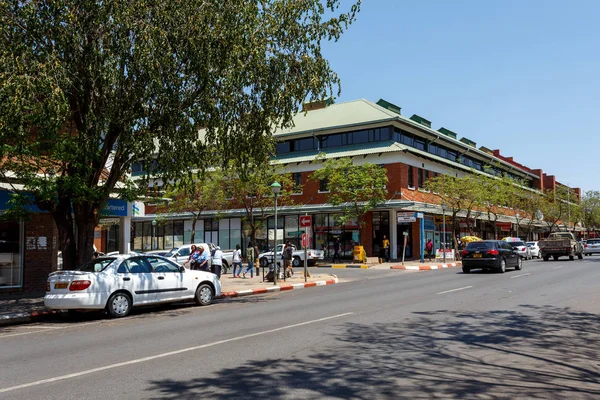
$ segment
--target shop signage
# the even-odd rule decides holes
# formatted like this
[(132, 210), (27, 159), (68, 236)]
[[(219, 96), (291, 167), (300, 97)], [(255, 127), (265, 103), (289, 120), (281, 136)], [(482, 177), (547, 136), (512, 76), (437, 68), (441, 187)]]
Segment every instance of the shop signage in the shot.
[[(443, 224), (443, 217), (441, 216), (435, 216), (434, 219), (435, 223), (438, 224)], [(450, 216), (446, 216), (445, 218), (446, 220), (446, 224), (452, 224), (452, 217)]]
[(409, 222), (414, 222), (416, 221), (415, 214), (414, 212), (400, 212), (398, 213), (397, 214), (397, 221), (398, 223)]
[(509, 222), (497, 222), (495, 226), (501, 230), (506, 231), (510, 231), (512, 224)]
[(101, 213), (102, 216), (119, 217), (125, 217), (129, 215), (128, 211), (128, 203), (126, 200), (116, 199), (109, 199)]
[(454, 250), (452, 249), (436, 249), (436, 253), (435, 255), (437, 260), (438, 258), (442, 259), (444, 258), (444, 254), (445, 252), (445, 257), (447, 261), (450, 260), (454, 260), (455, 255), (454, 254)]

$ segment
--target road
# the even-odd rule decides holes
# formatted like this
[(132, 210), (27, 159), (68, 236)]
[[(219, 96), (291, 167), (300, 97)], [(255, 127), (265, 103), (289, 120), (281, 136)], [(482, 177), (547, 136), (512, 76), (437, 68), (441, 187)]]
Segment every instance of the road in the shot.
[(600, 257), (587, 257), (582, 261), (527, 261), (522, 271), (462, 274), (459, 268), (426, 272), (356, 270), (335, 272), (354, 281), (331, 286), (220, 301), (209, 307), (181, 306), (139, 311), (127, 319), (112, 320), (86, 316), (82, 320), (10, 327), (0, 330), (0, 399), (105, 399), (109, 398), (204, 399), (342, 399), (521, 398), (600, 399), (600, 291)]

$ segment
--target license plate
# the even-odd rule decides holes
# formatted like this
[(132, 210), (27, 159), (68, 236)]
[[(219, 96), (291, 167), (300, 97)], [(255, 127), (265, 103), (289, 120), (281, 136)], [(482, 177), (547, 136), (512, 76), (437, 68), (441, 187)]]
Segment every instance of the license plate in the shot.
[(55, 283), (54, 286), (55, 289), (66, 289), (68, 287), (68, 283), (66, 282), (58, 282), (60, 283)]
[(476, 258), (481, 258), (482, 256), (482, 254), (474, 254), (473, 257)]

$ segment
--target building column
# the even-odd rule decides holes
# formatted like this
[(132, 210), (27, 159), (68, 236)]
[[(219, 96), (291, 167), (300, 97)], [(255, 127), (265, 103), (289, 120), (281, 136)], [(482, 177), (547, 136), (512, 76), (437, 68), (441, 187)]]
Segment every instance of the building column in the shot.
[(120, 217), (119, 220), (119, 246), (118, 246), (120, 254), (129, 254), (131, 247), (131, 215), (126, 217)]
[(397, 219), (397, 209), (393, 209), (389, 211), (390, 239), (390, 255), (391, 259), (398, 259), (397, 249), (398, 242)]

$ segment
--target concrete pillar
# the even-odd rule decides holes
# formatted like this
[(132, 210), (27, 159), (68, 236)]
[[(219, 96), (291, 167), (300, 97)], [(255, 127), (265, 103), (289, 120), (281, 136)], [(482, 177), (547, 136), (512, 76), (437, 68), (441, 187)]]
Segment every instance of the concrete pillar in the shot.
[(390, 251), (390, 255), (391, 259), (398, 259), (397, 249), (398, 247), (398, 242), (397, 219), (397, 210), (393, 209), (389, 211), (390, 238), (390, 244), (391, 248)]
[(119, 230), (119, 253), (124, 254), (129, 254), (131, 247), (131, 215), (126, 217), (120, 217)]

